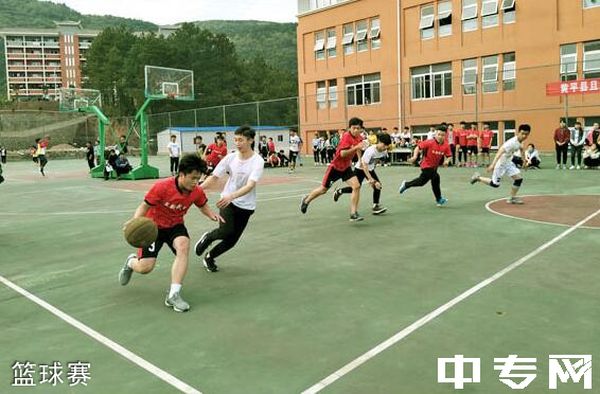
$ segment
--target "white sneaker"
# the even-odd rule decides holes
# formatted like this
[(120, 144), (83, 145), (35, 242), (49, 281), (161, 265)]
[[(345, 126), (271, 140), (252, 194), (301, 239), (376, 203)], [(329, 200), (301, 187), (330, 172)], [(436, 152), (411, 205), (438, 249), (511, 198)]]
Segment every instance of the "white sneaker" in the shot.
[(556, 167), (557, 170), (561, 168), (561, 165), (559, 164), (557, 164)]
[(571, 165), (569, 168), (569, 170), (571, 170), (575, 169), (575, 166)]
[(562, 169), (567, 169), (567, 167), (564, 163), (562, 166)]
[(576, 169), (579, 170), (581, 169), (580, 165), (577, 165)]

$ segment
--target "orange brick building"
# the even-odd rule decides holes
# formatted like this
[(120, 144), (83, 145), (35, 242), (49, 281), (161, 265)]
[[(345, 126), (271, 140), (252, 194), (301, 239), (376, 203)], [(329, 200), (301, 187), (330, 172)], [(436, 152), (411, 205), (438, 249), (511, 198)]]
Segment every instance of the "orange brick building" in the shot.
[(600, 94), (575, 94), (568, 96), (546, 96), (546, 83), (587, 79), (600, 77), (600, 34), (597, 29), (600, 19), (600, 1), (587, 0), (298, 0), (298, 57), (300, 128), (304, 141), (310, 141), (315, 133), (342, 128), (351, 116), (363, 117), (368, 128), (411, 127), (414, 134), (425, 133), (430, 125), (445, 121), (457, 124), (462, 120), (479, 123), (487, 122), (497, 132), (496, 145), (510, 137), (519, 123), (530, 123), (534, 129), (530, 140), (543, 150), (553, 150), (552, 134), (561, 117), (569, 116), (569, 123), (579, 120), (588, 127), (600, 119)]

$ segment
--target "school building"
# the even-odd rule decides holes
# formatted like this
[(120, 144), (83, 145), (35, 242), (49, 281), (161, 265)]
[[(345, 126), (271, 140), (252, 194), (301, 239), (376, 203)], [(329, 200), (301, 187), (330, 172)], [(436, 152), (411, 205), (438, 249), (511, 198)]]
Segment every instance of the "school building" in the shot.
[(388, 128), (410, 126), (415, 134), (425, 133), (430, 125), (450, 121), (457, 127), (460, 120), (481, 125), (487, 121), (497, 133), (496, 145), (511, 137), (520, 123), (530, 123), (534, 129), (530, 139), (541, 150), (553, 150), (552, 135), (561, 118), (566, 116), (571, 124), (578, 120), (588, 127), (600, 119), (600, 44), (600, 0), (298, 0), (298, 67), (300, 131), (305, 142), (311, 140), (315, 133), (343, 128), (350, 117), (363, 117), (368, 128)]

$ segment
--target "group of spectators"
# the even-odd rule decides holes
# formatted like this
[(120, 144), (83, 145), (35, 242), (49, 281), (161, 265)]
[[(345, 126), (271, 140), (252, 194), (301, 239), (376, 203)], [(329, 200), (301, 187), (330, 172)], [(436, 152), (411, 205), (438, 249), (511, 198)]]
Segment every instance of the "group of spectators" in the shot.
[(554, 138), (556, 154), (556, 169), (567, 169), (567, 156), (570, 149), (571, 155), (569, 170), (585, 168), (596, 168), (600, 167), (600, 124), (594, 123), (592, 129), (588, 131), (584, 130), (580, 122), (575, 122), (574, 127), (568, 128), (564, 120), (561, 120), (559, 126), (554, 133)]

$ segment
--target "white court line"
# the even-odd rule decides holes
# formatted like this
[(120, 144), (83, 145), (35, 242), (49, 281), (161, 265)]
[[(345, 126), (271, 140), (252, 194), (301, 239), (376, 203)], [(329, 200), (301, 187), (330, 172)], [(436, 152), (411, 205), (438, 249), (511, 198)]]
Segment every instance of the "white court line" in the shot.
[[(570, 225), (561, 223), (541, 221), (542, 220), (529, 219), (517, 216), (510, 215), (506, 214), (496, 211), (491, 208), (491, 204), (504, 200), (506, 200), (506, 197), (498, 199), (488, 202), (485, 206), (486, 210), (487, 210), (491, 213), (508, 218), (515, 219), (540, 224), (557, 226), (562, 227), (569, 227)], [(564, 196), (568, 197), (572, 195), (558, 194), (549, 194), (545, 195), (523, 195), (519, 197), (534, 197), (557, 196)], [(595, 230), (599, 230), (600, 228), (596, 227), (588, 226), (581, 226), (581, 228)], [(579, 194), (571, 196), (598, 196), (596, 195), (584, 195)]]
[(70, 316), (48, 303), (8, 280), (0, 275), (0, 281), (13, 290), (27, 298), (74, 327), (117, 353), (137, 365), (184, 393), (193, 394), (202, 394), (201, 392), (142, 358), (115, 342)]
[(380, 353), (397, 343), (412, 333), (477, 292), (523, 264), (530, 259), (561, 240), (600, 213), (599, 209), (573, 226), (531, 252), (490, 277), (479, 283), (443, 305), (413, 323), (386, 340), (350, 362), (317, 383), (302, 392), (302, 394), (308, 394), (317, 393), (345, 375), (349, 373)]

